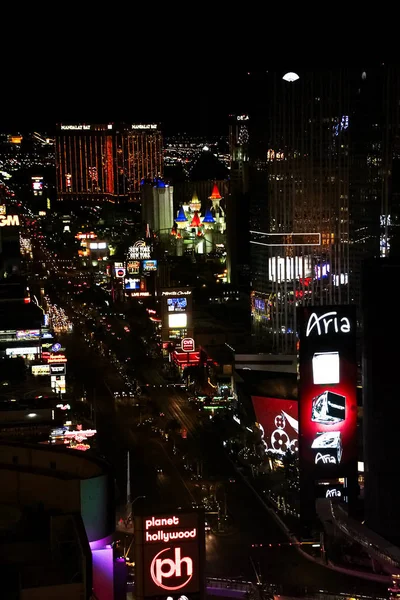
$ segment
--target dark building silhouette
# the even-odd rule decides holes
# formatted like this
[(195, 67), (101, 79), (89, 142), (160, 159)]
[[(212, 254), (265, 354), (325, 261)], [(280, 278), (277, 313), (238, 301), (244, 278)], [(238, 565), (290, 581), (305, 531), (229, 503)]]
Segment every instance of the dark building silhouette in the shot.
[[(393, 290), (400, 277), (400, 260), (390, 259), (376, 259), (367, 262), (364, 268), (362, 286), (363, 358), (364, 451), (365, 479), (364, 496), (365, 500), (365, 525), (396, 544), (400, 544), (400, 513), (398, 507), (398, 429), (400, 418), (399, 387), (399, 356), (400, 322), (398, 318), (398, 296)], [(379, 289), (379, 294), (374, 293), (377, 285)]]

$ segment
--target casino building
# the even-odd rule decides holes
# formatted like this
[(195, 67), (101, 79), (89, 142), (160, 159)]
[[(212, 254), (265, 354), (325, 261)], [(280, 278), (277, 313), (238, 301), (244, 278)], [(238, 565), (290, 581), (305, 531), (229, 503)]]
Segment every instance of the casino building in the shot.
[(109, 124), (90, 124), (58, 125), (56, 139), (56, 172), (57, 192), (59, 200), (79, 200), (88, 202), (134, 200), (139, 198), (141, 180), (163, 176), (163, 138), (157, 124)]

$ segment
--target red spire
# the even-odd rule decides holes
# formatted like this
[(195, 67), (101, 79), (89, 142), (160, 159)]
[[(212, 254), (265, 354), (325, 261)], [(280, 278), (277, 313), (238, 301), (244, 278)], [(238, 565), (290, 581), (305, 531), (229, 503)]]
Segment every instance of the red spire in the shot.
[(201, 223), (200, 218), (198, 214), (198, 211), (195, 211), (191, 222), (190, 225), (190, 227), (196, 227), (196, 228), (201, 226)]
[(209, 199), (214, 200), (218, 199), (218, 200), (222, 199), (222, 195), (221, 197), (217, 184), (214, 184), (211, 196), (210, 195)]

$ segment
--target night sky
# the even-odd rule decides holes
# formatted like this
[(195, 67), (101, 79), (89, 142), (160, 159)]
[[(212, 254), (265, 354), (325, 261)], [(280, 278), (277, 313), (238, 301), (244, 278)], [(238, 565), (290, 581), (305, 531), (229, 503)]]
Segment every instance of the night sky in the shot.
[[(275, 69), (294, 70), (309, 60), (310, 54), (304, 59), (300, 58), (301, 47), (285, 56), (281, 52), (261, 52), (261, 63), (254, 65), (242, 57), (243, 53), (230, 51), (219, 39), (215, 30), (209, 43), (202, 42), (194, 36), (190, 43), (185, 43), (169, 32), (154, 29), (152, 25), (140, 28), (141, 38), (134, 27), (129, 36), (123, 35), (119, 29), (96, 28), (95, 24), (79, 32), (70, 30), (68, 20), (65, 32), (54, 30), (39, 32), (32, 30), (34, 42), (11, 36), (11, 43), (2, 42), (5, 57), (1, 78), (0, 131), (26, 131), (38, 129), (52, 133), (57, 122), (158, 122), (166, 135), (185, 132), (208, 135), (228, 133), (228, 114), (246, 112), (246, 80), (248, 71)], [(26, 46), (23, 53), (16, 52), (22, 43)], [(311, 54), (314, 64), (320, 55)]]
[(124, 67), (110, 69), (85, 68), (76, 71), (76, 65), (65, 61), (61, 68), (55, 73), (46, 62), (40, 67), (34, 61), (25, 63), (18, 71), (10, 72), (7, 81), (9, 92), (2, 99), (2, 109), (0, 115), (0, 131), (40, 129), (52, 132), (56, 122), (86, 122), (99, 123), (112, 121), (137, 122), (160, 122), (163, 130), (168, 135), (186, 132), (199, 135), (228, 134), (228, 114), (240, 109), (237, 75), (244, 71), (222, 71), (217, 68), (198, 68), (190, 70), (183, 66), (166, 66), (142, 75)]

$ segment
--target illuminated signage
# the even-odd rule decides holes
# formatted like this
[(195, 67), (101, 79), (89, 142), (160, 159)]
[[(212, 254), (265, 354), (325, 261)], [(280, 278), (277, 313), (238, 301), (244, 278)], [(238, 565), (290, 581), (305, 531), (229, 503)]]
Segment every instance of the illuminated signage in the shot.
[(139, 240), (134, 243), (130, 248), (129, 246), (127, 258), (131, 260), (145, 260), (150, 259), (150, 254), (151, 248), (146, 244), (144, 240)]
[(145, 598), (177, 593), (181, 597), (188, 597), (192, 594), (203, 596), (204, 540), (204, 521), (200, 514), (194, 512), (185, 514), (178, 514), (144, 517), (135, 517), (135, 551), (137, 598)]
[(174, 297), (172, 298), (168, 298), (167, 300), (167, 304), (168, 312), (184, 312), (187, 308), (187, 301), (186, 297)]
[(187, 326), (187, 314), (185, 313), (179, 313), (175, 314), (169, 314), (168, 317), (168, 327), (172, 329), (173, 328), (186, 328)]
[(165, 290), (161, 292), (162, 297), (163, 296), (180, 296), (191, 295), (192, 293), (192, 291), (191, 290), (179, 291), (167, 291)]
[(301, 481), (302, 513), (310, 512), (310, 486), (314, 480), (327, 477), (347, 478), (349, 503), (355, 501), (357, 494), (357, 399), (356, 395), (357, 373), (356, 348), (356, 319), (354, 306), (341, 306), (329, 307), (299, 307), (298, 317), (299, 329), (299, 448)]
[(66, 367), (65, 363), (61, 364), (51, 364), (49, 365), (50, 367), (51, 374), (59, 374), (65, 375), (66, 371)]
[(6, 216), (4, 215), (0, 215), (0, 227), (9, 226), (18, 226), (20, 225), (19, 216), (17, 215), (10, 215)]
[(157, 124), (132, 124), (132, 129), (135, 130), (156, 130), (157, 128)]
[(34, 355), (39, 354), (40, 350), (40, 348), (36, 347), (21, 347), (17, 348), (6, 348), (6, 355), (11, 356), (15, 356)]
[(140, 297), (138, 298), (145, 297), (150, 297), (152, 293), (145, 291), (142, 292), (131, 292), (130, 295), (132, 297)]
[(93, 232), (87, 233), (83, 233), (79, 232), (75, 237), (77, 239), (83, 240), (88, 239), (96, 239), (98, 235)]
[(127, 264), (127, 270), (128, 274), (138, 274), (140, 269), (140, 261), (128, 261)]
[(142, 264), (143, 268), (143, 271), (157, 271), (157, 260), (143, 260)]
[(334, 329), (335, 332), (350, 333), (350, 320), (346, 317), (342, 317), (338, 320), (337, 311), (330, 311), (318, 316), (315, 312), (311, 314), (306, 327), (306, 338), (315, 329), (316, 334), (319, 335), (327, 334), (330, 330)]
[(36, 376), (49, 375), (50, 375), (50, 365), (46, 364), (48, 365), (32, 365), (31, 369), (32, 375)]
[(21, 340), (25, 340), (36, 339), (40, 337), (40, 330), (18, 330), (20, 331), (16, 331), (16, 338), (21, 341)]
[(0, 215), (6, 215), (6, 206), (4, 205), (0, 205)]
[(249, 116), (247, 115), (238, 115), (237, 118), (238, 121), (245, 121), (249, 120)]
[(252, 403), (257, 421), (256, 426), (262, 434), (262, 442), (265, 449), (272, 453), (283, 455), (287, 452), (298, 452), (299, 425), (298, 418), (298, 401), (257, 396), (252, 396)]
[(61, 125), (60, 129), (63, 130), (89, 130), (91, 129), (91, 125), (79, 124), (81, 125)]
[(65, 355), (63, 354), (53, 354), (55, 355), (50, 354), (48, 358), (48, 362), (51, 363), (63, 362), (67, 362), (67, 359)]
[(125, 289), (130, 290), (139, 290), (140, 288), (140, 279), (130, 278), (126, 278), (125, 281)]
[(193, 352), (195, 349), (195, 343), (193, 338), (184, 338), (181, 343), (182, 351), (187, 352)]
[(89, 244), (89, 248), (93, 250), (94, 249), (106, 249), (107, 247), (107, 243), (105, 242), (92, 242)]
[(51, 350), (54, 352), (58, 352), (61, 348), (61, 344), (59, 343), (54, 343), (56, 344), (52, 345)]
[(115, 270), (115, 276), (118, 278), (124, 278), (125, 276), (126, 271), (124, 267), (116, 267)]

